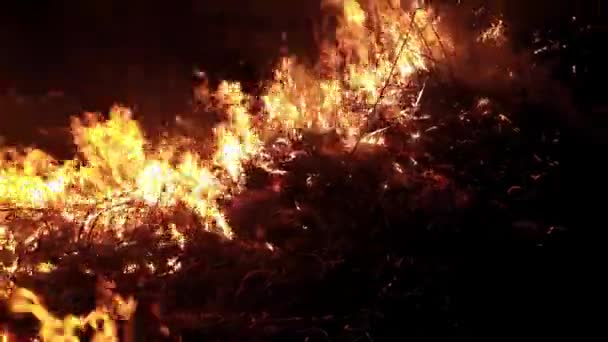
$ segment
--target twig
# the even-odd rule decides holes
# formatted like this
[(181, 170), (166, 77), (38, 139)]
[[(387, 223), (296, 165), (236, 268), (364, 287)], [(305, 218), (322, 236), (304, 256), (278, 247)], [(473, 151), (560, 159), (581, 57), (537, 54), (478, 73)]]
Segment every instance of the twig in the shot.
[[(104, 208), (96, 213), (95, 214), (89, 226), (88, 232), (88, 236), (90, 239), (91, 234), (95, 227), (100, 217), (104, 214), (121, 207), (124, 206), (128, 205), (133, 204), (134, 200), (129, 200), (127, 201), (121, 202), (106, 208)], [(80, 239), (81, 235), (84, 231), (86, 227), (86, 220), (79, 233), (78, 239)]]
[[(449, 56), (441, 38), (432, 21), (431, 20), (424, 28), (430, 27), (438, 42), (440, 49), (444, 56), (447, 62), (445, 64), (447, 68), (448, 74), (453, 83), (455, 80), (455, 74), (452, 68), (452, 64), (450, 62), (450, 56)], [(424, 36), (420, 27), (417, 26), (415, 27), (420, 38), (429, 54), (429, 57), (422, 53), (421, 55), (435, 64), (438, 64), (436, 59), (434, 57), (433, 52), (427, 40)], [(442, 86), (446, 85), (440, 82)]]
[(382, 99), (390, 81), (393, 75), (395, 69), (400, 57), (404, 50), (409, 40), (411, 31), (415, 23), (415, 19), (417, 12), (418, 14), (419, 9), (416, 9), (412, 14), (410, 22), (410, 26), (405, 36), (402, 41), (402, 43), (396, 56), (391, 66), (391, 68), (378, 97), (373, 106), (371, 115), (373, 120), (373, 117), (376, 113), (377, 107)]
[(430, 26), (434, 34), (438, 41), (438, 43), (447, 61), (448, 72), (452, 78), (452, 82), (456, 79), (450, 61), (450, 56), (447, 51), (447, 50), (444, 45), (440, 35), (439, 34), (432, 22), (431, 21)]
[(299, 330), (298, 333), (317, 332), (318, 332), (323, 335), (326, 341), (331, 341), (331, 340), (328, 333), (324, 330), (320, 328), (316, 327), (312, 327), (307, 329), (301, 330)]
[(246, 282), (250, 279), (258, 275), (266, 275), (268, 279), (269, 277), (272, 273), (271, 271), (260, 269), (256, 270), (253, 270), (249, 272), (243, 277), (237, 290), (235, 293), (235, 297), (240, 297), (241, 293), (245, 290)]
[(424, 46), (430, 54), (432, 57), (433, 53), (433, 52), (424, 36), (422, 32), (422, 30), (427, 28), (429, 26), (433, 24), (431, 23), (421, 28), (417, 26), (415, 27), (418, 34), (418, 35), (423, 43)]
[[(376, 100), (372, 108), (370, 115), (370, 121), (375, 121), (375, 119), (377, 108), (380, 102), (383, 97), (387, 87), (392, 77), (397, 64), (398, 64), (400, 57), (404, 50), (409, 40), (412, 28), (415, 23), (415, 19), (417, 14), (420, 9), (415, 9), (412, 13), (410, 20), (410, 26), (404, 38), (397, 54), (391, 66), (391, 68), (377, 99)], [(350, 153), (351, 155), (355, 153), (362, 140), (365, 138), (365, 134), (362, 134), (360, 138), (356, 142), (353, 148)], [(369, 122), (366, 129), (369, 129)]]
[(41, 211), (44, 209), (40, 208), (34, 208), (20, 207), (14, 208), (16, 207), (7, 207), (3, 206), (1, 207), (0, 208), (0, 212), (5, 212), (24, 211)]
[(364, 338), (371, 342), (374, 342), (374, 340), (368, 332), (366, 331), (364, 335), (359, 337), (352, 341), (352, 342), (356, 342), (364, 339)]

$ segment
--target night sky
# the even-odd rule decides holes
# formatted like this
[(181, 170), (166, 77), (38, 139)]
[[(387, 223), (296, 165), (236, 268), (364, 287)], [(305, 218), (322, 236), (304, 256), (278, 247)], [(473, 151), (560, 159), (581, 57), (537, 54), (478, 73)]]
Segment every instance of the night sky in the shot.
[[(288, 32), (293, 52), (302, 55), (312, 52), (311, 21), (318, 6), (308, 1), (262, 1), (253, 6), (254, 1), (221, 1), (214, 4), (204, 1), (181, 1), (169, 5), (146, 1), (43, 1), (4, 1), (0, 13), (0, 39), (2, 46), (0, 57), (0, 117), (3, 123), (0, 133), (10, 143), (43, 145), (54, 150), (64, 150), (65, 145), (58, 142), (63, 139), (71, 143), (69, 136), (45, 136), (38, 133), (39, 127), (57, 131), (69, 124), (69, 117), (84, 110), (105, 111), (116, 102), (136, 107), (138, 115), (145, 112), (144, 119), (155, 125), (187, 110), (194, 83), (193, 74), (195, 67), (208, 71), (216, 78), (244, 78), (252, 80), (269, 70), (279, 52), (281, 32)], [(66, 96), (41, 103), (40, 98), (49, 91), (61, 91)], [(16, 104), (11, 92), (18, 92), (24, 103)]]
[[(87, 1), (24, 0), (20, 1), (3, 1), (0, 17), (0, 39), (3, 51), (0, 57), (0, 86), (15, 86), (24, 92), (43, 92), (50, 88), (62, 88), (81, 91), (84, 83), (93, 83), (103, 73), (125, 75), (122, 69), (129, 65), (147, 66), (151, 78), (164, 78), (162, 71), (170, 65), (175, 68), (178, 75), (196, 64), (212, 69), (231, 69), (231, 64), (244, 59), (258, 65), (269, 62), (278, 50), (280, 32), (288, 30), (292, 51), (301, 54), (311, 53), (310, 28), (318, 10), (318, 0), (233, 0), (213, 1), (189, 0), (176, 2), (142, 1), (99, 0)], [(478, 4), (489, 3), (491, 7), (503, 12), (510, 22), (516, 34), (529, 34), (534, 27), (553, 26), (573, 15), (592, 17), (596, 11), (591, 1), (548, 1), (492, 1), (468, 0), (461, 3)], [(114, 86), (122, 81), (112, 76)], [(435, 1), (433, 3), (450, 3), (454, 0)]]
[(3, 19), (0, 28), (3, 50), (0, 71), (6, 82), (15, 83), (26, 92), (40, 91), (50, 87), (66, 87), (66, 81), (75, 89), (81, 88), (83, 82), (92, 81), (101, 73), (112, 74), (124, 74), (122, 68), (137, 65), (146, 68), (152, 78), (164, 78), (163, 69), (180, 68), (177, 73), (191, 70), (194, 64), (199, 64), (207, 69), (230, 69), (230, 64), (245, 59), (258, 64), (270, 59), (276, 52), (281, 31), (291, 31), (290, 41), (301, 47), (306, 42), (309, 20), (317, 6), (312, 6), (310, 1), (290, 1), (288, 7), (285, 1), (261, 1), (262, 5), (253, 6), (254, 1), (223, 1), (211, 3), (204, 1), (182, 1), (169, 5), (145, 1), (111, 1), (26, 1), (3, 4)]
[[(12, 90), (30, 99), (39, 97), (50, 91), (62, 91), (66, 97), (51, 106), (15, 108), (10, 101), (3, 100), (0, 110), (3, 126), (0, 133), (10, 139), (29, 136), (33, 126), (65, 126), (69, 116), (84, 110), (105, 111), (115, 102), (134, 105), (149, 118), (168, 118), (186, 110), (194, 83), (192, 72), (196, 66), (219, 78), (240, 78), (257, 79), (267, 73), (279, 53), (281, 31), (288, 33), (290, 52), (309, 59), (316, 55), (311, 30), (314, 20), (318, 19), (318, 0), (237, 0), (205, 1), (187, 0), (178, 2), (106, 0), (80, 1), (23, 0), (19, 1), (3, 1), (0, 10), (0, 41), (2, 45), (0, 56), (0, 95), (4, 96)], [(517, 42), (528, 40), (535, 29), (563, 29), (570, 18), (575, 16), (592, 24), (598, 37), (606, 31), (600, 23), (603, 16), (599, 2), (566, 0), (504, 1), (460, 0), (470, 6), (488, 3), (487, 7), (504, 13)], [(586, 104), (601, 98), (598, 90), (584, 90)], [(434, 4), (453, 3), (457, 0), (432, 0)], [(561, 60), (565, 71), (571, 61)], [(600, 74), (590, 69), (589, 75)], [(582, 57), (577, 55), (567, 58), (576, 59)]]

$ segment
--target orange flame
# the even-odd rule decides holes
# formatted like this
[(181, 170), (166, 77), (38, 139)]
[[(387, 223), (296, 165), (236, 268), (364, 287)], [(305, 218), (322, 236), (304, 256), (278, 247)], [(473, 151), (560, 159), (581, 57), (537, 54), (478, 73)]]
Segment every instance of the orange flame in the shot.
[[(365, 144), (381, 145), (385, 142), (380, 130), (366, 136), (373, 108), (379, 106), (403, 119), (417, 106), (422, 91), (413, 103), (403, 103), (400, 90), (415, 80), (417, 72), (431, 69), (434, 62), (443, 58), (444, 48), (450, 46), (449, 41), (439, 42), (436, 25), (438, 21), (429, 10), (417, 10), (413, 15), (384, 5), (378, 12), (366, 13), (355, 0), (342, 0), (341, 17), (336, 33), (337, 43), (323, 45), (320, 64), (314, 70), (298, 64), (293, 57), (284, 57), (276, 68), (273, 81), (262, 96), (263, 110), (256, 118), (250, 112), (251, 96), (243, 92), (238, 82), (222, 82), (214, 95), (206, 88), (200, 91), (204, 100), (213, 97), (227, 116), (227, 120), (214, 128), (215, 152), (207, 157), (193, 150), (181, 152), (183, 146), (169, 141), (154, 145), (147, 141), (143, 131), (128, 109), (118, 106), (111, 109), (107, 121), (98, 115), (89, 113), (72, 120), (71, 129), (79, 154), (76, 159), (62, 162), (37, 149), (22, 151), (12, 148), (2, 148), (0, 156), (0, 209), (47, 209), (61, 213), (65, 219), (85, 225), (92, 220), (91, 211), (103, 234), (111, 234), (120, 239), (126, 231), (137, 224), (142, 208), (168, 210), (179, 205), (188, 207), (197, 217), (204, 228), (231, 240), (234, 234), (221, 208), (222, 200), (238, 194), (244, 187), (245, 165), (250, 162), (271, 170), (273, 166), (264, 146), (278, 138), (298, 138), (300, 130), (333, 130), (341, 136), (346, 147), (352, 147), (358, 141)], [(60, 320), (46, 311), (33, 292), (23, 289), (12, 290), (13, 283), (0, 285), (5, 298), (12, 293), (11, 308), (14, 313), (32, 313), (41, 323), (39, 334), (44, 341), (78, 341), (77, 332), (88, 326), (96, 330), (95, 341), (117, 341), (116, 328), (107, 308), (100, 308), (83, 317), (70, 315)], [(19, 243), (10, 228), (10, 220), (0, 215), (0, 250), (14, 252)], [(170, 222), (170, 237), (183, 249), (188, 236)], [(16, 262), (5, 264), (0, 260), (0, 278), (15, 273), (19, 267)], [(122, 312), (128, 316), (134, 306), (134, 301), (115, 298)], [(49, 263), (40, 263), (33, 272), (51, 273), (55, 267)], [(134, 265), (128, 265), (123, 271), (129, 273)], [(172, 258), (173, 267), (179, 267), (179, 263)]]
[[(31, 314), (41, 323), (39, 333), (39, 337), (45, 342), (66, 341), (79, 342), (78, 332), (83, 330), (88, 327), (92, 328), (94, 332), (92, 340), (100, 342), (105, 341), (119, 341), (116, 324), (109, 314), (110, 309), (105, 307), (97, 309), (85, 316), (79, 316), (69, 315), (62, 319), (57, 318), (47, 311), (34, 293), (26, 289), (19, 288), (14, 292), (10, 303), (10, 308), (12, 312), (22, 314)], [(135, 311), (135, 301), (131, 298), (126, 301), (117, 295), (114, 300), (117, 306), (115, 310), (122, 319), (128, 320)]]
[[(60, 162), (39, 149), (22, 151), (12, 148), (2, 148), (0, 158), (0, 208), (21, 209), (46, 209), (58, 212), (67, 220), (85, 225), (95, 216), (95, 224), (100, 227), (98, 238), (110, 234), (119, 239), (132, 227), (136, 226), (146, 208), (169, 210), (179, 205), (191, 209), (205, 229), (230, 239), (235, 236), (222, 210), (221, 202), (238, 194), (244, 187), (245, 167), (249, 162), (271, 170), (273, 166), (265, 147), (279, 137), (285, 140), (300, 136), (300, 130), (334, 130), (348, 148), (359, 142), (381, 146), (385, 141), (379, 133), (369, 137), (364, 136), (376, 104), (400, 120), (408, 117), (418, 103), (404, 103), (401, 90), (416, 79), (418, 71), (429, 70), (435, 61), (441, 60), (449, 41), (440, 42), (438, 38), (438, 19), (429, 11), (424, 10), (408, 13), (384, 5), (378, 12), (366, 13), (355, 0), (343, 0), (336, 44), (325, 44), (322, 48), (322, 58), (316, 68), (309, 68), (297, 63), (294, 57), (284, 57), (276, 68), (273, 80), (262, 96), (263, 108), (260, 114), (253, 116), (249, 109), (254, 98), (244, 93), (239, 82), (222, 82), (216, 92), (200, 91), (217, 100), (216, 105), (227, 115), (227, 120), (214, 128), (215, 153), (206, 156), (192, 149), (183, 153), (183, 146), (171, 141), (155, 144), (150, 143), (129, 110), (118, 106), (111, 109), (107, 121), (99, 115), (88, 113), (72, 120), (71, 127), (78, 154), (74, 160)], [(0, 215), (0, 248), (14, 251), (16, 244), (8, 220)], [(72, 329), (85, 321), (75, 319), (70, 323), (54, 320), (41, 311), (36, 311), (40, 319)], [(170, 236), (183, 248), (187, 235), (173, 226)], [(15, 264), (4, 265), (0, 262), (1, 273), (13, 274), (19, 267)], [(35, 272), (51, 272), (54, 265), (41, 263)], [(370, 20), (381, 25), (372, 27)], [(41, 310), (35, 305), (27, 308)]]
[[(128, 109), (120, 107), (113, 108), (107, 121), (91, 113), (72, 120), (72, 132), (80, 155), (79, 159), (60, 163), (39, 149), (20, 153), (13, 149), (5, 149), (0, 164), (0, 203), (7, 206), (57, 209), (64, 212), (66, 217), (75, 218), (74, 208), (86, 206), (107, 209), (118, 203), (132, 200), (164, 208), (184, 203), (197, 214), (207, 229), (216, 231), (228, 238), (234, 237), (218, 204), (219, 199), (236, 194), (242, 186), (244, 164), (261, 158), (264, 142), (279, 135), (295, 136), (298, 129), (334, 129), (350, 142), (360, 135), (368, 120), (371, 106), (378, 101), (385, 82), (393, 82), (399, 87), (406, 85), (417, 70), (427, 70), (430, 62), (425, 56), (437, 51), (437, 38), (429, 28), (433, 20), (430, 12), (418, 11), (415, 16), (387, 7), (373, 18), (382, 24), (379, 32), (373, 32), (366, 25), (368, 17), (355, 0), (344, 0), (343, 5), (343, 18), (337, 32), (338, 45), (324, 48), (324, 55), (344, 56), (335, 73), (323, 76), (296, 63), (294, 58), (284, 58), (275, 72), (275, 78), (262, 98), (265, 106), (262, 120), (254, 124), (249, 113), (250, 96), (243, 93), (239, 83), (223, 82), (215, 94), (228, 116), (228, 121), (215, 128), (216, 151), (209, 161), (193, 151), (177, 155), (175, 146), (153, 147), (146, 140), (144, 134)], [(398, 90), (387, 90), (380, 103), (384, 106), (401, 107)], [(364, 104), (366, 108), (353, 108), (353, 103)], [(114, 228), (118, 237), (123, 227)], [(396, 72), (390, 75), (394, 63)], [(405, 49), (398, 54), (402, 43)]]

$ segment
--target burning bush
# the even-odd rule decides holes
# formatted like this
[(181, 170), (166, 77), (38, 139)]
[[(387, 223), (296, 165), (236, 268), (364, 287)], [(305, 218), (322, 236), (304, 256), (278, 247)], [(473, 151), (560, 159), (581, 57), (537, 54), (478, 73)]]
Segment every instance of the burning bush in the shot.
[[(457, 233), (464, 213), (474, 203), (497, 203), (497, 207), (506, 206), (513, 196), (526, 197), (557, 164), (548, 153), (523, 151), (520, 147), (524, 134), (509, 113), (512, 107), (477, 94), (456, 79), (451, 79), (459, 46), (431, 10), (404, 11), (387, 6), (374, 14), (375, 27), (355, 0), (344, 1), (335, 40), (326, 42), (319, 65), (307, 68), (291, 57), (282, 58), (256, 109), (256, 98), (243, 92), (238, 82), (222, 82), (217, 90), (199, 89), (208, 110), (223, 113), (204, 149), (199, 141), (174, 136), (150, 142), (127, 108), (114, 107), (106, 120), (93, 113), (73, 120), (72, 131), (79, 155), (73, 160), (61, 162), (40, 150), (5, 149), (0, 164), (1, 254), (3, 290), (13, 312), (31, 313), (42, 323), (39, 334), (43, 339), (76, 338), (75, 330), (90, 325), (107, 341), (119, 338), (113, 319), (129, 319), (134, 304), (118, 294), (132, 295), (160, 321), (154, 328), (166, 336), (182, 329), (220, 327), (229, 323), (253, 329), (299, 329), (307, 325), (354, 322), (362, 318), (348, 316), (391, 292), (391, 273), (405, 262), (398, 252), (437, 237)], [(44, 294), (48, 307), (64, 314), (94, 312), (59, 320), (46, 312), (33, 294), (22, 287)], [(504, 43), (499, 21), (474, 44)], [(65, 298), (95, 298), (96, 285), (115, 284), (95, 301), (71, 304)], [(555, 132), (546, 132), (536, 145), (556, 145)], [(336, 297), (325, 302), (317, 292)], [(348, 301), (359, 296), (365, 303)], [(96, 323), (105, 320), (103, 329)]]

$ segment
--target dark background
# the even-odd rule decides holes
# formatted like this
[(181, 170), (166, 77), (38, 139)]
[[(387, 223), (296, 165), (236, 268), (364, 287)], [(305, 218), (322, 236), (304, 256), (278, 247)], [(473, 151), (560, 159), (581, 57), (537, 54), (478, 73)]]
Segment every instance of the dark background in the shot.
[[(40, 94), (50, 90), (60, 90), (75, 97), (86, 107), (107, 107), (108, 103), (145, 93), (152, 97), (159, 93), (169, 97), (189, 93), (187, 83), (194, 65), (227, 77), (243, 77), (243, 72), (237, 67), (240, 61), (246, 61), (258, 69), (270, 65), (277, 54), (282, 30), (288, 32), (291, 51), (299, 55), (315, 56), (310, 27), (318, 14), (318, 0), (230, 0), (216, 1), (186, 0), (170, 2), (133, 0), (129, 1), (110, 0), (76, 1), (62, 0), (20, 1), (2, 1), (0, 13), (0, 39), (2, 50), (0, 57), (0, 92), (12, 87), (25, 94)], [(506, 16), (517, 44), (526, 42), (535, 30), (568, 30), (568, 24), (573, 16), (593, 26), (593, 34), (606, 33), (606, 27), (602, 25), (601, 1), (547, 0), (525, 1), (433, 0), (438, 5), (460, 2), (464, 7), (483, 5)], [(176, 90), (168, 91), (172, 85)]]

